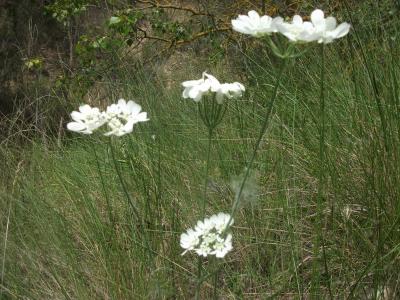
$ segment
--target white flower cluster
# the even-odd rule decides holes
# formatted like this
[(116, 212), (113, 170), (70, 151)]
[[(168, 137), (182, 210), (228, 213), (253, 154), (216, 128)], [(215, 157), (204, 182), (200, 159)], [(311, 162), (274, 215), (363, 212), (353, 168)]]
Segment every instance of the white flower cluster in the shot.
[(245, 87), (241, 83), (237, 82), (231, 83), (221, 83), (213, 76), (204, 72), (201, 79), (195, 80), (191, 80), (183, 82), (182, 85), (184, 89), (182, 96), (186, 99), (188, 98), (192, 99), (196, 102), (200, 101), (203, 96), (211, 93), (215, 93), (216, 100), (219, 104), (223, 103), (224, 97), (229, 99), (241, 97), (244, 91), (245, 91)]
[(348, 34), (351, 25), (345, 22), (337, 26), (337, 20), (333, 17), (329, 17), (325, 18), (323, 10), (315, 9), (310, 16), (311, 22), (307, 21), (303, 21), (302, 17), (298, 15), (294, 16), (291, 22), (286, 22), (280, 17), (271, 18), (270, 16), (260, 16), (256, 11), (249, 11), (248, 16), (244, 15), (239, 15), (238, 19), (232, 20), (233, 29), (238, 32), (258, 37), (278, 32), (287, 37), (290, 41), (303, 43), (316, 41), (319, 43), (327, 44), (333, 42), (333, 40), (340, 38)]
[(119, 99), (117, 103), (108, 106), (105, 112), (101, 112), (98, 108), (93, 108), (89, 105), (83, 105), (79, 107), (79, 111), (74, 111), (70, 114), (73, 121), (67, 124), (67, 128), (68, 130), (85, 134), (91, 134), (96, 130), (105, 124), (111, 129), (103, 135), (109, 136), (112, 135), (118, 136), (122, 136), (133, 131), (133, 127), (136, 123), (141, 122), (148, 121), (147, 114), (146, 112), (141, 112), (141, 106), (131, 100), (127, 102), (123, 99)]
[(232, 233), (225, 234), (225, 229), (229, 227), (233, 224), (233, 220), (229, 214), (220, 213), (198, 222), (194, 229), (188, 229), (187, 232), (182, 234), (180, 238), (180, 246), (186, 250), (181, 254), (183, 255), (189, 251), (195, 251), (200, 256), (206, 257), (209, 255), (214, 255), (218, 258), (223, 258), (228, 252), (232, 250)]
[(278, 32), (278, 26), (276, 25), (283, 23), (283, 19), (280, 17), (273, 18), (269, 16), (265, 15), (260, 17), (256, 11), (253, 10), (248, 12), (248, 15), (239, 15), (237, 19), (231, 21), (234, 30), (242, 33), (251, 35), (257, 37), (263, 36), (264, 35), (268, 35), (272, 33)]

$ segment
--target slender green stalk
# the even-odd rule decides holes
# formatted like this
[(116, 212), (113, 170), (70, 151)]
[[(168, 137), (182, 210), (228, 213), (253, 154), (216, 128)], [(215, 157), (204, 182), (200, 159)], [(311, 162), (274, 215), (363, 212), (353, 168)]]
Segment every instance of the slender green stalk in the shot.
[[(203, 193), (202, 201), (200, 205), (201, 213), (201, 218), (204, 219), (205, 215), (206, 206), (207, 200), (207, 190), (209, 173), (210, 159), (211, 150), (212, 142), (212, 138), (214, 129), (211, 125), (208, 128), (208, 144), (207, 155), (206, 164), (205, 175)], [(202, 258), (200, 255), (198, 258), (197, 282), (195, 298), (199, 300), (199, 295), (202, 282)], [(215, 108), (215, 106), (212, 107)]]
[(141, 230), (140, 230), (143, 235), (148, 251), (147, 253), (150, 258), (151, 252), (150, 239), (148, 231), (146, 229), (146, 224), (144, 220), (140, 216), (139, 212), (133, 202), (132, 199), (129, 194), (121, 173), (121, 171), (117, 163), (117, 161), (115, 155), (115, 151), (113, 145), (112, 140), (110, 137), (109, 143), (110, 145), (111, 153), (115, 168), (117, 172), (118, 177), (125, 195), (134, 215), (135, 215), (137, 223)]
[(126, 186), (124, 181), (119, 167), (116, 160), (114, 147), (112, 142), (112, 138), (110, 138), (109, 141), (110, 148), (113, 161), (118, 177), (124, 193), (128, 202), (131, 207), (132, 211), (135, 215), (135, 216), (139, 221), (141, 219), (139, 213), (132, 200), (129, 194)]
[[(318, 256), (320, 246), (322, 246), (322, 253), (325, 273), (328, 277), (327, 284), (328, 282), (328, 288), (330, 299), (333, 299), (333, 295), (331, 289), (329, 271), (327, 263), (324, 238), (322, 232), (323, 225), (322, 218), (323, 210), (322, 208), (324, 200), (325, 182), (325, 165), (326, 161), (325, 140), (325, 128), (326, 126), (325, 109), (325, 47), (323, 43), (321, 46), (321, 62), (320, 85), (320, 108), (319, 115), (320, 113), (319, 136), (319, 163), (318, 186), (317, 209), (317, 220), (316, 225), (317, 237), (317, 241), (315, 244), (314, 255), (316, 259)], [(314, 286), (319, 291), (320, 273), (317, 267), (318, 265), (318, 260), (314, 259), (313, 280)]]
[(293, 195), (289, 194), (290, 188), (288, 191), (286, 206), (287, 226), (292, 247), (291, 248), (291, 252), (293, 267), (293, 271), (295, 275), (298, 294), (299, 299), (302, 295), (300, 287), (300, 280), (299, 273), (297, 269), (297, 262), (298, 252), (296, 248), (294, 247), (296, 244), (294, 228), (293, 224), (297, 217), (297, 203), (294, 203), (293, 208), (294, 206), (294, 216), (292, 216), (292, 212), (290, 210), (290, 205), (289, 200), (291, 199), (296, 200), (296, 183), (295, 160), (295, 131), (296, 109), (297, 97), (293, 100), (292, 123), (292, 172), (293, 170), (292, 179), (292, 185)]
[[(235, 197), (234, 203), (233, 203), (231, 211), (231, 216), (230, 221), (227, 223), (230, 224), (236, 213), (239, 206), (244, 187), (250, 174), (251, 169), (252, 167), (259, 148), (263, 137), (268, 127), (271, 115), (275, 101), (276, 101), (278, 89), (285, 69), (287, 64), (287, 57), (282, 62), (276, 81), (271, 100), (263, 124), (261, 128), (251, 157), (246, 169), (246, 172), (243, 179), (238, 192)], [(227, 230), (229, 226), (225, 229)]]
[(99, 174), (102, 187), (104, 195), (106, 199), (108, 215), (109, 217), (109, 221), (112, 223), (110, 224), (114, 224), (114, 220), (111, 203), (110, 204), (110, 199), (109, 194), (106, 188), (103, 174), (101, 170), (99, 159), (95, 146), (94, 142), (92, 140), (92, 147), (95, 157), (97, 169)]
[[(161, 159), (161, 151), (160, 138), (157, 138), (156, 143), (157, 141), (157, 163), (156, 172), (157, 176), (156, 183), (156, 196), (155, 194), (157, 208), (158, 220), (161, 220), (162, 214), (162, 208), (161, 204), (162, 194), (162, 178)], [(160, 224), (158, 225), (161, 225), (161, 221)]]
[(218, 262), (219, 261), (215, 260), (215, 270), (213, 276), (213, 299), (216, 300), (218, 299), (218, 287), (217, 289), (218, 283), (218, 277), (219, 273)]
[(199, 255), (198, 259), (197, 270), (197, 281), (195, 294), (195, 298), (196, 300), (200, 299), (200, 291), (201, 285), (203, 281), (202, 276), (202, 259)]
[(212, 144), (213, 128), (209, 128), (208, 133), (208, 140), (207, 157), (206, 162), (205, 177), (203, 191), (203, 200), (201, 206), (201, 217), (203, 218), (205, 217), (205, 213), (207, 200), (207, 194), (208, 180), (209, 174), (210, 160), (211, 148)]

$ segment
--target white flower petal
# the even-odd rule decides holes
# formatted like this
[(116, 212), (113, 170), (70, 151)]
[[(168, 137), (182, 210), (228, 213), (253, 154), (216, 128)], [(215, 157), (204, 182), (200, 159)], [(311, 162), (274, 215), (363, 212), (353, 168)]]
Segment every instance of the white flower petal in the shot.
[(349, 31), (351, 27), (352, 26), (348, 23), (345, 22), (341, 24), (333, 31), (335, 38), (340, 38), (348, 34)]
[(76, 121), (82, 121), (84, 120), (84, 116), (81, 112), (73, 111), (70, 115), (73, 120)]
[(185, 88), (183, 92), (182, 93), (182, 97), (185, 99), (189, 98), (189, 93), (190, 89), (189, 88)]
[(129, 101), (128, 101), (127, 105), (126, 105), (128, 109), (128, 110), (130, 113), (135, 115), (139, 113), (141, 110), (142, 109), (140, 105), (131, 100)]
[(327, 17), (325, 21), (325, 30), (330, 31), (335, 30), (336, 26), (337, 28), (337, 23), (336, 18), (329, 16), (331, 17)]
[(244, 34), (248, 34), (253, 36), (258, 37), (276, 32), (277, 32), (276, 23), (281, 20), (279, 18), (274, 22), (272, 18), (266, 15), (261, 17), (256, 11), (253, 10), (248, 12), (248, 16), (243, 15), (239, 15), (236, 19), (231, 21), (233, 30), (237, 31)]
[(301, 16), (297, 15), (296, 14), (293, 18), (292, 23), (295, 25), (301, 25), (303, 22), (303, 20)]
[(123, 99), (119, 99), (117, 103), (119, 106), (124, 107), (126, 106), (126, 101)]
[(91, 105), (86, 104), (85, 105), (81, 105), (79, 108), (79, 111), (82, 113), (90, 113), (92, 109), (90, 106)]
[(250, 19), (254, 21), (258, 21), (260, 20), (260, 16), (259, 15), (256, 11), (252, 10), (248, 12), (248, 15)]
[(324, 12), (318, 8), (311, 13), (311, 20), (314, 25), (321, 24), (321, 22), (324, 22)]
[(198, 80), (191, 80), (183, 82), (182, 85), (184, 87), (192, 87), (196, 85), (200, 84), (205, 81), (203, 80), (205, 79), (200, 79)]
[(85, 130), (86, 128), (85, 124), (76, 122), (71, 122), (67, 124), (67, 129), (71, 131), (80, 132)]
[(135, 117), (135, 121), (138, 122), (144, 122), (150, 120), (147, 117), (147, 112), (142, 112), (138, 114)]
[(201, 93), (200, 90), (201, 86), (197, 86), (193, 87), (193, 88), (189, 90), (188, 94), (189, 98), (195, 99), (196, 98), (200, 95), (201, 97)]

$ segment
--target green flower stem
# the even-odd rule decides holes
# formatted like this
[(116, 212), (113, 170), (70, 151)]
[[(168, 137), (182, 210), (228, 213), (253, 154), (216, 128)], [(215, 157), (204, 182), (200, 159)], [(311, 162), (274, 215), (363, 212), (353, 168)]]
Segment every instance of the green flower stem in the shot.
[(92, 146), (95, 157), (97, 169), (99, 174), (102, 187), (104, 195), (106, 199), (108, 215), (109, 216), (109, 220), (114, 226), (114, 220), (111, 203), (110, 204), (110, 199), (109, 194), (106, 188), (103, 174), (101, 170), (100, 165), (99, 158), (96, 150), (94, 141), (92, 141)]
[(121, 185), (124, 193), (129, 204), (132, 210), (132, 211), (137, 219), (138, 220), (140, 220), (141, 219), (139, 213), (132, 200), (129, 194), (126, 186), (124, 181), (119, 167), (115, 156), (115, 152), (114, 147), (112, 142), (112, 138), (110, 136), (109, 142), (111, 153), (114, 165), (115, 168)]
[[(240, 203), (243, 190), (248, 178), (256, 156), (261, 143), (263, 137), (268, 127), (270, 121), (270, 117), (272, 112), (275, 101), (276, 101), (278, 89), (285, 69), (287, 65), (287, 58), (284, 58), (280, 69), (277, 77), (271, 100), (262, 126), (251, 157), (249, 162), (247, 166), (245, 175), (240, 186), (239, 192), (236, 194), (234, 202), (232, 206), (231, 212), (231, 216), (230, 221), (227, 223), (230, 224), (234, 217), (238, 209)], [(229, 229), (229, 224), (228, 226), (225, 230)]]
[[(321, 46), (321, 63), (320, 86), (320, 109), (319, 113), (320, 117), (319, 132), (319, 163), (318, 186), (317, 209), (317, 220), (316, 224), (317, 236), (317, 241), (315, 244), (314, 254), (317, 258), (321, 244), (322, 248), (322, 252), (325, 274), (329, 277), (329, 271), (327, 263), (324, 238), (322, 230), (323, 226), (322, 222), (323, 206), (325, 186), (325, 164), (326, 160), (325, 141), (325, 129), (326, 125), (325, 116), (325, 53), (325, 47), (323, 43)], [(318, 261), (316, 258), (313, 273), (315, 277), (313, 281), (316, 288), (319, 289), (320, 272), (317, 268)], [(330, 299), (333, 299), (330, 282), (330, 277), (328, 280), (328, 288)]]
[[(206, 164), (204, 184), (202, 201), (200, 205), (201, 213), (201, 218), (204, 219), (206, 210), (207, 196), (207, 191), (209, 174), (210, 158), (211, 154), (212, 138), (214, 130), (216, 125), (211, 122), (210, 124), (210, 119), (204, 119), (210, 117), (216, 121), (218, 121), (216, 117), (219, 115), (215, 115), (215, 110), (219, 110), (221, 108), (214, 105), (216, 100), (212, 99), (212, 111), (210, 112), (211, 116), (209, 117), (207, 113), (203, 114), (203, 120), (208, 128), (208, 144)], [(196, 290), (195, 299), (199, 299), (199, 295), (202, 282), (203, 282), (202, 277), (202, 257), (200, 256), (198, 257), (197, 276), (197, 283)]]
[(132, 199), (129, 194), (121, 173), (120, 169), (118, 166), (117, 161), (115, 156), (115, 152), (112, 141), (112, 138), (110, 137), (109, 141), (111, 152), (112, 157), (117, 174), (123, 190), (127, 200), (131, 208), (133, 213), (135, 216), (142, 233), (145, 240), (146, 246), (148, 251), (148, 255), (150, 255), (152, 251), (150, 246), (149, 235), (147, 231), (146, 230), (146, 224), (143, 219), (144, 218), (141, 218), (138, 210), (134, 204)]
[(201, 256), (198, 257), (197, 272), (197, 281), (195, 293), (195, 299), (198, 300), (200, 299), (200, 291), (203, 280), (202, 275), (202, 260)]
[(212, 142), (213, 130), (213, 128), (209, 128), (208, 133), (208, 142), (207, 157), (206, 162), (205, 177), (203, 191), (203, 200), (201, 206), (201, 218), (203, 218), (205, 217), (205, 213), (207, 200), (207, 194), (208, 180), (209, 174), (210, 158)]
[(218, 298), (218, 290), (217, 285), (218, 287), (218, 282), (219, 268), (217, 259), (214, 260), (215, 264), (215, 270), (213, 276), (213, 300), (217, 300)]

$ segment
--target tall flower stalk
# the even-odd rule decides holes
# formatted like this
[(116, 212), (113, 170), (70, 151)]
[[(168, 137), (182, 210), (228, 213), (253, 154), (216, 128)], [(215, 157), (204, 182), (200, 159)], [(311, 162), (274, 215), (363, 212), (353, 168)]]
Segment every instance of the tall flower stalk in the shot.
[(225, 113), (227, 108), (226, 104), (219, 104), (214, 97), (210, 96), (206, 96), (204, 100), (198, 105), (200, 117), (207, 128), (208, 135), (207, 144), (207, 152), (206, 161), (205, 176), (203, 192), (203, 195), (200, 207), (201, 214), (201, 218), (205, 218), (205, 214), (207, 199), (207, 190), (209, 174), (210, 161), (212, 145), (212, 140), (214, 132), (216, 128), (221, 122)]
[[(239, 190), (235, 197), (232, 207), (231, 218), (234, 218), (240, 204), (242, 193), (247, 180), (251, 171), (252, 166), (262, 139), (268, 127), (271, 112), (277, 96), (277, 92), (286, 63), (287, 58), (300, 56), (303, 53), (294, 54), (293, 44), (298, 43), (302, 44), (312, 42), (316, 42), (321, 45), (321, 75), (320, 98), (319, 147), (319, 161), (320, 165), (318, 177), (319, 178), (318, 189), (317, 216), (316, 226), (317, 238), (315, 245), (314, 253), (317, 258), (321, 241), (323, 256), (325, 273), (329, 275), (322, 232), (322, 209), (325, 180), (325, 104), (325, 64), (324, 45), (331, 43), (335, 40), (347, 35), (350, 29), (350, 24), (345, 22), (338, 25), (336, 20), (333, 16), (325, 17), (323, 10), (315, 9), (310, 16), (310, 21), (303, 21), (302, 17), (298, 15), (294, 16), (291, 22), (286, 22), (281, 17), (260, 16), (255, 11), (251, 11), (247, 15), (240, 15), (236, 20), (232, 20), (232, 25), (234, 30), (254, 37), (259, 37), (266, 36), (270, 47), (273, 53), (284, 60), (277, 79), (269, 107), (263, 123), (262, 127)], [(282, 56), (280, 49), (274, 43), (270, 36), (274, 33), (279, 33), (287, 38), (290, 41), (286, 51)], [(315, 259), (314, 270), (313, 286), (319, 285), (319, 273), (316, 269), (319, 263)], [(329, 281), (329, 290), (330, 298), (333, 298)]]
[[(208, 134), (208, 139), (206, 164), (203, 191), (203, 195), (200, 207), (201, 214), (201, 218), (205, 217), (207, 201), (207, 193), (209, 178), (210, 159), (211, 155), (212, 143), (213, 135), (216, 128), (221, 122), (226, 111), (226, 104), (218, 104), (217, 99), (213, 99), (214, 97), (208, 95), (199, 105), (199, 110), (200, 116), (207, 128)], [(198, 258), (198, 269), (197, 274), (198, 280), (196, 290), (196, 299), (199, 299), (199, 294), (202, 282), (202, 258), (200, 255)]]
[[(325, 188), (326, 177), (325, 170), (326, 158), (325, 139), (326, 123), (325, 100), (325, 45), (321, 43), (320, 48), (321, 61), (320, 84), (320, 95), (319, 114), (320, 118), (319, 125), (319, 161), (318, 184), (317, 207), (317, 222), (315, 222), (317, 236), (317, 240), (314, 246), (314, 256), (318, 257), (321, 246), (322, 247), (323, 265), (325, 274), (329, 276), (329, 272), (326, 255), (324, 238), (322, 232), (323, 224), (322, 220), (323, 216), (323, 207)], [(319, 283), (320, 273), (317, 268), (318, 264), (318, 260), (314, 259), (314, 273), (313, 284), (315, 288), (319, 289)], [(328, 279), (328, 289), (331, 299), (333, 299), (330, 283)]]
[[(239, 82), (229, 83), (221, 83), (213, 76), (204, 72), (202, 78), (198, 80), (183, 81), (182, 86), (185, 88), (182, 94), (183, 98), (189, 98), (198, 103), (198, 108), (200, 117), (207, 129), (208, 136), (207, 141), (207, 150), (203, 194), (199, 202), (200, 215), (203, 220), (206, 212), (207, 198), (207, 193), (213, 136), (216, 128), (221, 122), (225, 114), (227, 107), (225, 99), (230, 99), (242, 96), (245, 89), (243, 85)], [(218, 257), (223, 257), (231, 248), (231, 236), (228, 242), (222, 233), (212, 233), (209, 236), (208, 228), (205, 233), (201, 229), (192, 230), (181, 236), (181, 246), (188, 250), (193, 250), (199, 247), (196, 251), (199, 255), (197, 265), (197, 280), (195, 294), (195, 299), (199, 299), (201, 286), (204, 279), (202, 275), (203, 257), (213, 253), (211, 249), (219, 245), (228, 250)], [(229, 228), (231, 221), (230, 216), (228, 215), (223, 218), (230, 221), (227, 225), (223, 222), (222, 231), (225, 231), (225, 225)], [(204, 219), (206, 224), (208, 219)], [(216, 284), (216, 279), (213, 283)], [(215, 285), (214, 289), (218, 288)]]
[(119, 166), (115, 155), (115, 151), (112, 139), (110, 136), (109, 141), (109, 145), (112, 158), (115, 169), (121, 186), (125, 196), (128, 203), (131, 208), (132, 212), (137, 220), (141, 219), (140, 216), (139, 212), (134, 203), (129, 193), (124, 180)]
[(129, 193), (116, 158), (115, 151), (112, 139), (114, 138), (110, 137), (109, 142), (110, 150), (114, 166), (120, 183), (126, 199), (131, 209), (133, 214), (135, 217), (137, 226), (139, 227), (139, 231), (143, 236), (148, 253), (146, 254), (151, 255), (152, 251), (150, 244), (149, 234), (147, 230), (146, 229), (146, 224), (143, 218), (141, 217), (138, 209), (134, 203), (132, 198)]
[[(202, 120), (207, 127), (208, 133), (208, 139), (206, 164), (204, 181), (203, 194), (200, 205), (201, 219), (205, 217), (207, 198), (207, 191), (209, 174), (211, 151), (212, 145), (212, 141), (214, 130), (218, 123), (218, 119), (222, 120), (223, 115), (221, 107), (222, 106), (215, 103), (214, 99), (211, 99), (211, 104), (207, 96), (202, 103), (199, 103), (199, 112)], [(197, 279), (195, 299), (199, 299), (199, 294), (202, 282), (202, 264), (203, 260), (201, 256), (198, 257), (197, 275)]]
[[(114, 166), (120, 183), (126, 199), (130, 207), (135, 218), (136, 223), (140, 228), (145, 240), (148, 249), (150, 250), (148, 235), (145, 229), (145, 224), (140, 214), (129, 193), (116, 158), (112, 135), (119, 137), (132, 133), (134, 126), (138, 123), (148, 121), (147, 113), (142, 111), (141, 106), (132, 100), (126, 101), (120, 98), (117, 103), (112, 104), (107, 107), (106, 111), (102, 111), (96, 107), (92, 107), (88, 104), (79, 106), (79, 111), (73, 111), (71, 114), (72, 121), (67, 124), (67, 129), (74, 132), (89, 135), (93, 134), (96, 131), (101, 131), (103, 125), (107, 125), (109, 131), (102, 133), (106, 136), (110, 136), (109, 141), (109, 146)], [(96, 152), (94, 143), (92, 143), (97, 166), (107, 203), (107, 207), (109, 215), (110, 222), (114, 224), (114, 218), (112, 212), (112, 207), (110, 201), (109, 195), (106, 189), (103, 175), (101, 171), (99, 159)]]
[(98, 171), (102, 187), (104, 195), (104, 196), (106, 199), (108, 215), (110, 223), (114, 226), (114, 222), (113, 210), (111, 205), (110, 198), (108, 191), (107, 191), (104, 178), (103, 173), (101, 170), (101, 167), (99, 157), (96, 150), (96, 146), (93, 140), (92, 143), (92, 147), (96, 162), (96, 166)]

